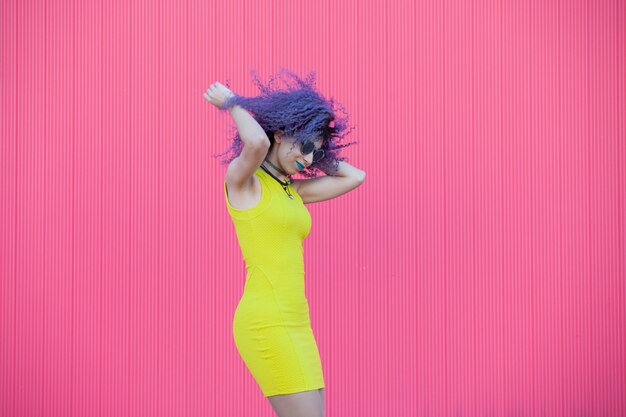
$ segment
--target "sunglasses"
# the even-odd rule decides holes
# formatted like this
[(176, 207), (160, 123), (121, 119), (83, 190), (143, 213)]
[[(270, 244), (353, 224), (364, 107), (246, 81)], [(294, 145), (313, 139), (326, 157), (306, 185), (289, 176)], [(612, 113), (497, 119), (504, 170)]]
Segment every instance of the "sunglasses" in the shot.
[(319, 148), (315, 148), (315, 146), (313, 142), (306, 139), (301, 142), (300, 152), (301, 150), (302, 155), (307, 155), (313, 152), (313, 163), (318, 162), (323, 158), (325, 154), (323, 149)]

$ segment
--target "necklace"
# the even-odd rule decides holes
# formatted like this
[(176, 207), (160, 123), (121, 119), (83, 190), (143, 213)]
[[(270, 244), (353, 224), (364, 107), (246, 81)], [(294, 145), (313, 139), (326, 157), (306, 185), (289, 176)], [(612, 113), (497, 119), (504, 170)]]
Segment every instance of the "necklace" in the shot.
[[(286, 192), (290, 199), (294, 199), (293, 195), (289, 192), (288, 187), (289, 186), (291, 182), (291, 178), (289, 176), (283, 181), (280, 180), (265, 167), (266, 166), (260, 165), (260, 169), (261, 168), (280, 184), (285, 192)], [(273, 166), (274, 165), (270, 163), (270, 165), (272, 165)]]
[(289, 177), (285, 171), (279, 168), (268, 159), (266, 157), (264, 161), (268, 162), (273, 168), (283, 175), (284, 175), (287, 177)]

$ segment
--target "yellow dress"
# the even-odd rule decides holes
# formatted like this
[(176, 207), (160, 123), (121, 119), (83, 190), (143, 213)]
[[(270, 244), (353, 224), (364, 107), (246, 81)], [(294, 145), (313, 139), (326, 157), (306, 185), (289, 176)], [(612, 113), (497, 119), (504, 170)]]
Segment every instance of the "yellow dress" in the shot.
[(318, 389), (325, 387), (319, 351), (310, 325), (309, 306), (305, 294), (303, 251), (302, 243), (309, 233), (311, 226), (311, 217), (301, 198), (290, 185), (288, 189), (294, 198), (290, 199), (280, 184), (262, 169), (258, 168), (255, 175), (259, 178), (262, 190), (261, 200), (256, 206), (244, 210), (231, 207), (225, 182), (224, 187), (227, 209), (232, 219), (247, 271), (243, 293), (235, 312), (233, 322), (233, 335), (238, 352), (255, 380), (266, 397)]

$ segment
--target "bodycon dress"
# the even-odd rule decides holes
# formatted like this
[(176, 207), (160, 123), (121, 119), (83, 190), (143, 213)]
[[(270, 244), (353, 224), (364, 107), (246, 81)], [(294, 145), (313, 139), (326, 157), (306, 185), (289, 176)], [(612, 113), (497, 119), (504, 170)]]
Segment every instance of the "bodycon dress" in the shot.
[(259, 167), (255, 173), (261, 184), (262, 194), (259, 203), (250, 209), (238, 209), (231, 206), (225, 182), (224, 187), (227, 209), (232, 219), (247, 270), (243, 293), (234, 314), (233, 323), (233, 336), (238, 352), (265, 397), (313, 390), (325, 387), (319, 351), (311, 328), (308, 301), (305, 295), (303, 252), (302, 243), (309, 233), (311, 226), (311, 217), (301, 198), (290, 185), (288, 189), (294, 198), (290, 199), (280, 184)]

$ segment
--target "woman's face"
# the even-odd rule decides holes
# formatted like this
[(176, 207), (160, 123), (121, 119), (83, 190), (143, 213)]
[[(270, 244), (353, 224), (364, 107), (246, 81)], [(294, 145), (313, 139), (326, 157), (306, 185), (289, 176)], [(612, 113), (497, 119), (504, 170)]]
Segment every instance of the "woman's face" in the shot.
[[(306, 155), (301, 154), (300, 144), (296, 142), (295, 138), (275, 134), (276, 154), (275, 156), (282, 169), (289, 175), (294, 174), (311, 165), (313, 161), (313, 152)], [(313, 142), (316, 149), (320, 149), (324, 141), (320, 138)]]

